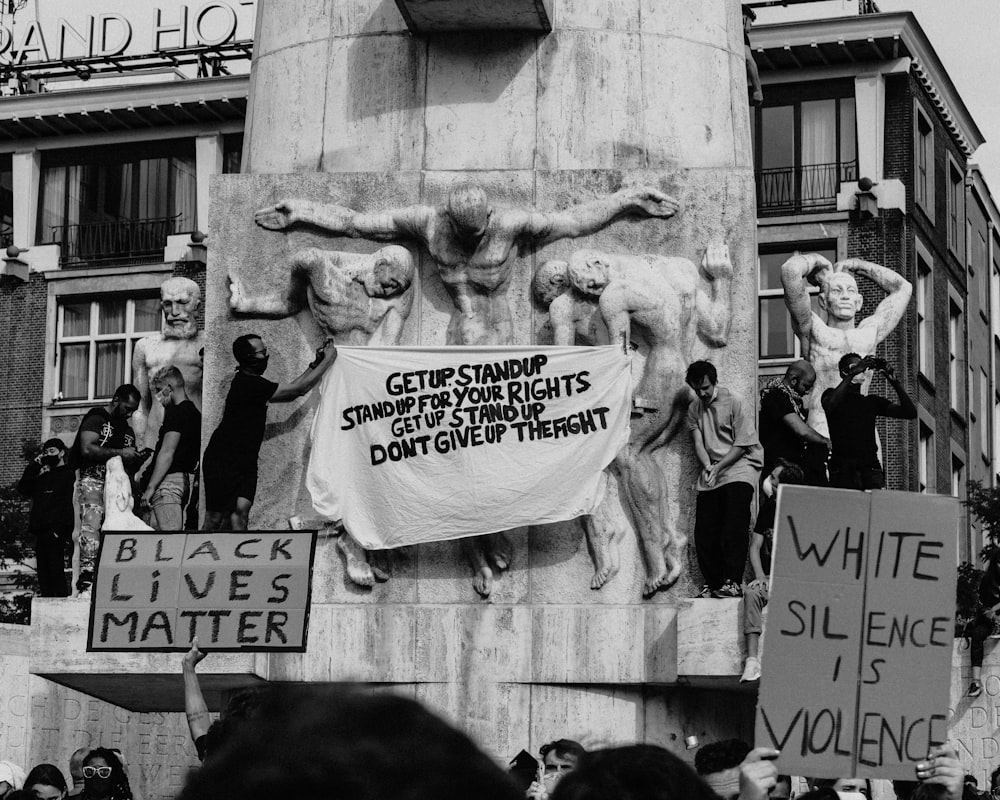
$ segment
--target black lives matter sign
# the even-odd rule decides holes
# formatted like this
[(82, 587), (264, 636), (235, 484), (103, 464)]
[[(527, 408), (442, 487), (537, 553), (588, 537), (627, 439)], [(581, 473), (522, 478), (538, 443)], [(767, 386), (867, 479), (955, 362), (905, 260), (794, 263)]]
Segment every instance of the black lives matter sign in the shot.
[(785, 486), (779, 495), (771, 585), (756, 729), (756, 743), (781, 750), (777, 768), (783, 773), (834, 778), (848, 776), (914, 779), (914, 762), (925, 758), (930, 746), (946, 742), (956, 586), (958, 503), (956, 498), (896, 492), (865, 492)]
[(92, 591), (88, 651), (186, 650), (196, 635), (201, 649), (221, 651), (304, 651), (306, 642), (312, 569), (316, 540), (316, 531), (266, 532), (262, 531), (178, 533), (144, 532), (103, 532), (95, 582)]

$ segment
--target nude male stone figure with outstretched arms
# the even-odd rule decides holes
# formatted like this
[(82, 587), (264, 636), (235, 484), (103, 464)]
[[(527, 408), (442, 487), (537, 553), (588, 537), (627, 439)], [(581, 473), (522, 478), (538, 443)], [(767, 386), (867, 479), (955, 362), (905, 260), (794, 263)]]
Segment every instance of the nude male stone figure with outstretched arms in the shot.
[[(532, 209), (494, 207), (481, 185), (466, 182), (450, 190), (445, 202), (434, 206), (421, 204), (379, 212), (360, 212), (339, 205), (288, 199), (256, 212), (256, 224), (270, 230), (284, 230), (297, 225), (311, 226), (339, 235), (387, 242), (412, 240), (420, 242), (429, 254), (455, 306), (447, 337), (449, 345), (513, 345), (513, 323), (507, 295), (515, 259), (554, 241), (594, 234), (623, 216), (671, 218), (678, 211), (678, 201), (651, 187), (630, 187), (561, 211), (543, 212)], [(475, 573), (474, 590), (486, 597), (492, 590), (493, 568), (506, 569), (512, 556), (509, 543), (501, 533), (462, 541)]]
[[(838, 364), (843, 355), (853, 352), (864, 356), (874, 354), (877, 345), (886, 339), (903, 317), (912, 293), (911, 283), (891, 269), (857, 258), (851, 258), (832, 264), (820, 254), (795, 254), (781, 266), (781, 279), (793, 329), (799, 340), (803, 357), (810, 362), (816, 371), (816, 381), (808, 398), (810, 426), (824, 436), (830, 435), (825, 414), (821, 404), (823, 392), (841, 383)], [(856, 324), (854, 319), (864, 303), (854, 275), (864, 275), (887, 293), (869, 317)], [(809, 292), (810, 285), (820, 287), (818, 302), (827, 317), (825, 321), (811, 309)]]

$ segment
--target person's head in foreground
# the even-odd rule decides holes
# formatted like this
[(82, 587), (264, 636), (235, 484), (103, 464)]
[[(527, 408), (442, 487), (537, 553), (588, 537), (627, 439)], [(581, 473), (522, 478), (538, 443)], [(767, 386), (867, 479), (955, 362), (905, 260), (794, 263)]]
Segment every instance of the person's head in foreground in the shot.
[(652, 745), (638, 744), (589, 752), (580, 758), (576, 767), (561, 780), (551, 796), (551, 800), (718, 800), (717, 796), (687, 764), (664, 748)]
[(224, 797), (259, 800), (289, 797), (336, 797), (364, 800), (524, 800), (506, 774), (466, 736), (412, 700), (388, 694), (373, 695), (335, 685), (278, 686), (265, 693), (252, 725), (238, 726), (198, 772), (191, 774), (179, 800), (217, 800)]
[(56, 766), (49, 764), (39, 764), (32, 769), (25, 780), (24, 789), (35, 800), (62, 800), (67, 796), (68, 788), (64, 776)]
[(119, 758), (112, 750), (105, 748), (95, 748), (85, 758), (83, 764), (84, 788), (82, 796), (88, 800), (131, 800), (132, 794), (127, 776)]
[(722, 798), (736, 797), (739, 793), (739, 767), (752, 749), (748, 743), (739, 739), (728, 739), (705, 744), (696, 755), (694, 765), (696, 771), (718, 796)]

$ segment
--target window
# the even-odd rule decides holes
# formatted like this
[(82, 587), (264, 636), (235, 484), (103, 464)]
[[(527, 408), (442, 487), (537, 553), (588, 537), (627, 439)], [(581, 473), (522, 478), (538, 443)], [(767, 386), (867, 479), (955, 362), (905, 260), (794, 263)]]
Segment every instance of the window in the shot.
[(964, 491), (965, 471), (963, 461), (957, 456), (953, 454), (951, 459), (952, 463), (951, 470), (951, 494), (956, 497), (964, 497)]
[(68, 299), (58, 305), (57, 326), (58, 356), (56, 398), (62, 400), (94, 400), (110, 398), (118, 386), (131, 381), (131, 360), (135, 341), (160, 330), (161, 315), (158, 297), (112, 298), (106, 296), (101, 299)]
[(915, 199), (917, 204), (923, 207), (926, 214), (933, 220), (934, 145), (933, 138), (933, 129), (930, 121), (918, 106), (916, 110), (916, 130), (915, 177)]
[(982, 231), (977, 231), (971, 236), (972, 248), (971, 257), (974, 274), (978, 302), (983, 313), (988, 316), (990, 305), (988, 278), (989, 270), (986, 240)]
[(933, 382), (933, 351), (934, 347), (933, 334), (933, 275), (930, 265), (918, 251), (916, 308), (917, 314), (917, 332), (919, 356), (919, 370), (927, 378)]
[[(775, 360), (799, 358), (800, 348), (791, 326), (791, 319), (785, 306), (783, 289), (780, 278), (781, 265), (797, 252), (818, 253), (832, 262), (836, 260), (836, 242), (814, 242), (782, 243), (778, 245), (761, 245), (759, 256), (759, 359)], [(817, 309), (818, 289), (811, 289), (813, 309)]]
[[(836, 196), (842, 182), (857, 180), (857, 158), (854, 86), (799, 86), (794, 91), (778, 86), (768, 94), (768, 104), (752, 117), (755, 160), (757, 166), (758, 210), (762, 213), (790, 213), (836, 208)], [(845, 96), (829, 97), (840, 89)]]
[(919, 424), (918, 471), (918, 492), (923, 493), (934, 492), (934, 436), (933, 429), (921, 420)]
[(41, 243), (59, 243), (62, 249), (61, 258), (64, 264), (100, 262), (124, 264), (160, 261), (167, 235), (192, 231), (196, 223), (196, 172), (193, 139), (180, 142), (160, 142), (43, 152), (37, 241)]
[(5, 248), (14, 244), (13, 235), (13, 179), (12, 158), (11, 154), (1, 154), (0, 159), (0, 248)]
[(965, 396), (964, 385), (965, 381), (964, 356), (964, 315), (960, 302), (953, 298), (950, 301), (948, 342), (949, 346), (949, 394), (952, 409), (963, 415), (965, 408)]
[(980, 367), (978, 400), (980, 435), (980, 443), (982, 456), (989, 461), (990, 453), (990, 436), (989, 379), (985, 370)]
[(241, 133), (237, 134), (228, 134), (223, 137), (223, 174), (230, 174), (239, 173), (241, 169), (241, 161), (244, 142), (244, 134)]
[(961, 249), (960, 226), (964, 226), (964, 175), (955, 162), (949, 157), (949, 175), (947, 199), (947, 239), (948, 247), (957, 255), (964, 259)]

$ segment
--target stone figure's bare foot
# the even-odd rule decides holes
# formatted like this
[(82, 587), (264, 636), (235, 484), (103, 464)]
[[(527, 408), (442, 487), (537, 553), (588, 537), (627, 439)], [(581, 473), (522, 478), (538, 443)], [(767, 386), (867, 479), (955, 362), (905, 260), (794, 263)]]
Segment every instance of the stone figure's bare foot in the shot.
[(591, 589), (599, 590), (618, 573), (620, 566), (620, 544), (624, 537), (625, 531), (622, 527), (614, 525), (599, 525), (593, 515), (583, 519), (588, 548), (593, 562), (595, 571), (591, 583)]
[(376, 581), (380, 582), (384, 582), (388, 580), (391, 573), (389, 559), (386, 551), (379, 551), (373, 552), (369, 551), (365, 551), (370, 568)]
[(473, 570), (473, 587), (478, 594), (484, 598), (489, 596), (492, 592), (494, 575), (487, 559), (485, 545), (483, 541), (484, 537), (468, 537), (462, 540), (462, 549)]
[(513, 545), (506, 533), (502, 532), (491, 535), (486, 538), (487, 554), (488, 558), (499, 571), (504, 571), (509, 568), (513, 558)]
[(338, 537), (336, 545), (345, 558), (347, 572), (350, 580), (357, 585), (365, 587), (372, 587), (376, 579), (372, 569), (367, 560), (365, 551), (350, 535), (345, 532)]

